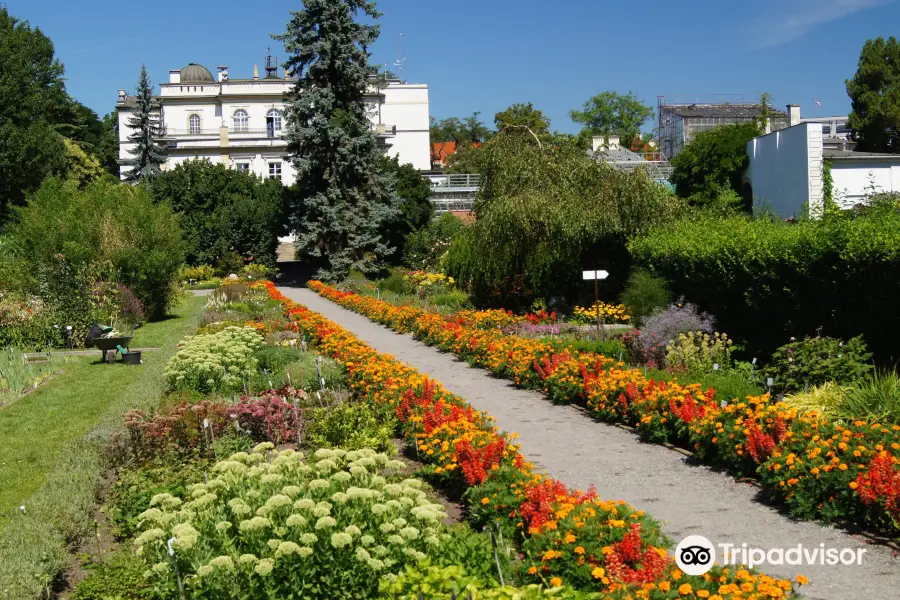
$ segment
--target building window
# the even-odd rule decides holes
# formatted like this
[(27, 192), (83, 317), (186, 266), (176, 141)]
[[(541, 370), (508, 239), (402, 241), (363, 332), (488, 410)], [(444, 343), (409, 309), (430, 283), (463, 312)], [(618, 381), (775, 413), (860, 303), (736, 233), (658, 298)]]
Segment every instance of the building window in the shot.
[(196, 114), (189, 115), (189, 133), (192, 135), (199, 135), (201, 132), (201, 121), (200, 116)]
[(235, 166), (236, 170), (240, 172), (247, 173), (251, 172), (250, 171), (250, 163), (246, 162), (239, 162), (235, 164)]
[(244, 109), (240, 109), (235, 111), (233, 115), (234, 131), (248, 131), (249, 127), (249, 115)]
[(271, 109), (267, 112), (266, 119), (266, 124), (268, 137), (275, 137), (275, 135), (279, 134), (282, 128), (282, 114), (276, 109)]
[(269, 170), (269, 179), (276, 179), (281, 180), (282, 170), (282, 162), (271, 162), (268, 164)]

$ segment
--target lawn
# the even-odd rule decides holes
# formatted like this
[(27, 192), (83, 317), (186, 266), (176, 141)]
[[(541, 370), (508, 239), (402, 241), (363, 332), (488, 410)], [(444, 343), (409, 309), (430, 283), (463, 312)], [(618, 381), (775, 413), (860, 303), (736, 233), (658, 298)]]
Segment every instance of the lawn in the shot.
[(28, 499), (41, 488), (51, 470), (58, 465), (61, 452), (72, 442), (80, 439), (100, 424), (111, 405), (121, 406), (122, 410), (155, 402), (162, 391), (162, 371), (177, 342), (196, 328), (196, 316), (206, 299), (201, 297), (189, 297), (169, 318), (145, 326), (137, 331), (132, 345), (136, 347), (161, 347), (158, 351), (143, 354), (144, 364), (139, 366), (99, 363), (99, 351), (96, 356), (71, 358), (65, 365), (62, 373), (45, 386), (0, 411), (0, 446), (2, 453), (0, 466), (0, 530), (15, 515), (20, 505), (28, 505)]

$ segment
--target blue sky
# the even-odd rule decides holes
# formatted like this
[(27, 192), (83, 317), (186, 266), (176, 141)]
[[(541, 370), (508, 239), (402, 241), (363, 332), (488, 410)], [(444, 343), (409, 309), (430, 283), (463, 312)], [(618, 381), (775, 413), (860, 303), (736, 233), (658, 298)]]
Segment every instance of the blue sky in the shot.
[[(429, 84), (432, 117), (464, 116), (478, 110), (489, 124), (495, 113), (516, 102), (532, 102), (550, 117), (555, 130), (577, 132), (567, 114), (601, 90), (632, 91), (646, 103), (655, 106), (659, 95), (697, 100), (713, 94), (735, 94), (751, 101), (767, 90), (778, 107), (799, 102), (804, 116), (848, 113), (850, 107), (843, 81), (854, 74), (861, 47), (867, 38), (897, 34), (896, 24), (900, 22), (900, 0), (757, 0), (753, 2), (681, 0), (612, 2), (608, 0), (454, 0), (380, 0), (382, 35), (374, 50), (374, 63), (393, 63), (400, 55), (399, 33), (403, 33), (404, 79)], [(133, 90), (143, 61), (155, 83), (166, 82), (169, 70), (197, 61), (215, 72), (216, 65), (229, 64), (231, 77), (250, 77), (254, 63), (263, 64), (267, 45), (283, 59), (284, 52), (268, 34), (281, 32), (298, 0), (239, 1), (235, 0), (159, 0), (152, 2), (97, 0), (6, 0), (11, 13), (41, 28), (55, 42), (57, 54), (65, 65), (70, 93), (102, 115), (113, 108), (118, 88)]]

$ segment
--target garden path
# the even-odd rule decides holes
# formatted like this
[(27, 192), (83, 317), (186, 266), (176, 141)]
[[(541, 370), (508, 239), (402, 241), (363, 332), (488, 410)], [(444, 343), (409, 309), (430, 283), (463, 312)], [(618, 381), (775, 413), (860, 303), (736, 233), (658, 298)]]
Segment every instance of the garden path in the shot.
[(746, 483), (739, 483), (727, 474), (693, 464), (688, 457), (659, 445), (641, 443), (633, 433), (595, 421), (577, 407), (552, 405), (541, 393), (520, 389), (405, 335), (401, 335), (337, 305), (306, 289), (280, 288), (285, 295), (336, 322), (379, 351), (388, 353), (441, 382), (445, 388), (467, 400), (471, 405), (492, 415), (503, 430), (520, 433), (521, 452), (540, 469), (572, 487), (584, 490), (593, 485), (603, 499), (622, 499), (662, 521), (665, 532), (676, 542), (689, 535), (703, 535), (715, 544), (727, 543), (765, 549), (794, 547), (801, 543), (804, 548), (866, 548), (861, 565), (841, 565), (761, 566), (760, 570), (771, 575), (792, 578), (801, 573), (811, 581), (800, 590), (806, 598), (821, 600), (864, 599), (887, 600), (900, 598), (900, 561), (889, 547), (869, 544), (862, 538), (811, 522), (795, 521), (758, 500), (758, 489)]

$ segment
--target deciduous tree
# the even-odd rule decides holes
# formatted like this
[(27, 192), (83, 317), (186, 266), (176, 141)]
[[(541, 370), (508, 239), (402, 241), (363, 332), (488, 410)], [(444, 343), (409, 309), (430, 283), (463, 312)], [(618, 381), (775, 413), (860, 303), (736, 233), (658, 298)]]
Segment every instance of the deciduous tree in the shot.
[(509, 133), (527, 133), (526, 129), (537, 135), (544, 135), (550, 133), (550, 119), (544, 115), (542, 111), (534, 108), (532, 102), (513, 104), (504, 111), (496, 113), (494, 120), (495, 126), (498, 131), (505, 131)]
[(614, 91), (605, 91), (589, 99), (583, 106), (582, 110), (574, 110), (570, 113), (572, 120), (583, 125), (581, 139), (591, 136), (603, 136), (608, 138), (611, 134), (619, 136), (622, 146), (630, 146), (635, 137), (640, 137), (640, 127), (654, 115), (654, 111), (650, 106), (646, 106), (632, 93), (621, 95)]

